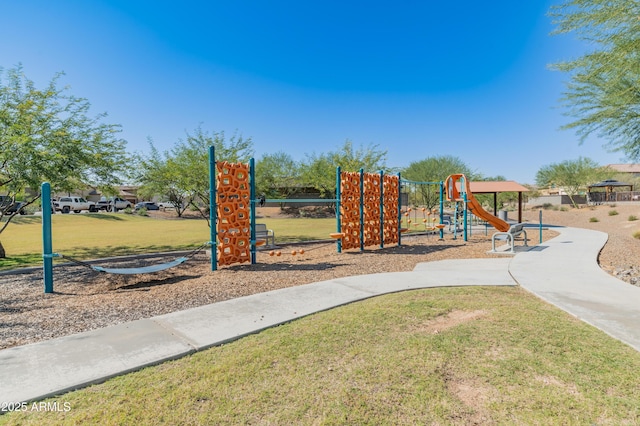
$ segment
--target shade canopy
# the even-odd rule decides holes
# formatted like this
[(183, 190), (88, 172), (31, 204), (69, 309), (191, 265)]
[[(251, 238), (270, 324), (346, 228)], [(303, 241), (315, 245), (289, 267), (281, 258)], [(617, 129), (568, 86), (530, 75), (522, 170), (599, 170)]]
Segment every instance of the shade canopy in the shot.
[(485, 193), (515, 192), (527, 192), (530, 190), (528, 188), (514, 181), (470, 181), (470, 188), (471, 192), (476, 194)]
[(613, 191), (613, 188), (628, 187), (630, 191), (633, 191), (633, 184), (617, 181), (618, 180), (608, 179), (610, 180), (605, 180), (589, 186), (588, 189), (591, 193), (592, 188), (604, 188), (608, 192)]
[(522, 222), (523, 201), (521, 193), (530, 191), (528, 188), (514, 181), (470, 181), (469, 184), (471, 193), (476, 194), (487, 194), (491, 193), (494, 194), (494, 199), (493, 214), (497, 216), (497, 194), (503, 192), (518, 192), (518, 222)]

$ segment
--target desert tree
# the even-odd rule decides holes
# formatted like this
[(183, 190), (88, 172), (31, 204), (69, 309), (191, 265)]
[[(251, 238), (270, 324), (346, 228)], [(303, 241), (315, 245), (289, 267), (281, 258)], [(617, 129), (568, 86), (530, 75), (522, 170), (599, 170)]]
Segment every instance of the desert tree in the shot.
[(583, 56), (551, 65), (553, 69), (565, 72), (570, 76), (561, 102), (566, 108), (566, 114), (574, 119), (563, 127), (573, 130), (584, 140), (591, 135), (600, 137), (607, 141), (606, 146), (613, 151), (621, 151), (634, 160), (640, 159), (640, 3), (636, 0), (569, 0), (551, 8), (550, 14), (556, 27), (554, 34), (573, 34), (587, 43), (589, 49)]
[[(105, 122), (106, 114), (90, 115), (90, 104), (88, 100), (72, 95), (68, 87), (60, 88), (58, 84), (63, 74), (59, 73), (44, 87), (38, 88), (33, 81), (26, 77), (21, 65), (5, 71), (0, 69), (0, 193), (15, 201), (21, 195), (27, 206), (35, 203), (41, 198), (40, 187), (42, 182), (49, 182), (53, 191), (69, 192), (86, 186), (101, 187), (111, 187), (121, 182), (122, 175), (127, 165), (126, 142), (118, 137), (120, 126)], [(6, 229), (17, 212), (9, 214), (0, 210), (0, 234)], [(7, 256), (0, 242), (0, 258)]]
[(268, 198), (286, 198), (300, 190), (301, 185), (300, 170), (300, 164), (296, 161), (288, 153), (281, 151), (271, 154), (264, 154), (261, 158), (257, 160), (255, 165), (256, 187), (257, 194), (263, 195)]
[(568, 160), (543, 166), (538, 171), (536, 175), (536, 184), (540, 187), (556, 187), (561, 188), (566, 192), (575, 208), (579, 208), (574, 198), (577, 195), (589, 185), (602, 179), (610, 173), (610, 170), (601, 166), (590, 158), (580, 157), (575, 160)]
[(209, 132), (199, 127), (192, 132), (187, 132), (185, 139), (178, 140), (172, 148), (162, 154), (151, 144), (152, 148), (149, 154), (140, 156), (139, 163), (141, 165), (138, 180), (149, 194), (159, 195), (179, 204), (183, 210), (190, 206), (197, 210), (209, 224), (209, 189), (210, 185), (209, 174), (209, 146), (215, 147), (216, 161), (223, 161), (247, 163), (253, 154), (253, 144), (251, 138), (245, 138), (235, 132), (231, 137), (227, 138), (224, 132)]
[[(408, 180), (419, 182), (440, 182), (445, 180), (449, 175), (461, 173), (466, 175), (468, 179), (473, 179), (475, 175), (468, 165), (463, 162), (459, 157), (443, 155), (430, 157), (410, 163), (401, 173), (402, 177)], [(436, 185), (416, 185), (416, 193), (409, 195), (414, 198), (408, 202), (415, 204), (425, 204), (425, 207), (431, 209), (438, 205), (439, 201), (439, 187)]]
[(386, 164), (387, 150), (381, 150), (377, 144), (372, 144), (365, 146), (354, 147), (353, 142), (347, 139), (337, 150), (325, 152), (320, 154), (306, 154), (306, 159), (302, 162), (301, 171), (301, 177), (304, 184), (314, 188), (319, 191), (322, 197), (331, 198), (335, 196), (336, 186), (336, 168), (339, 166), (344, 171), (354, 172), (362, 169), (366, 172), (373, 172), (386, 169)]

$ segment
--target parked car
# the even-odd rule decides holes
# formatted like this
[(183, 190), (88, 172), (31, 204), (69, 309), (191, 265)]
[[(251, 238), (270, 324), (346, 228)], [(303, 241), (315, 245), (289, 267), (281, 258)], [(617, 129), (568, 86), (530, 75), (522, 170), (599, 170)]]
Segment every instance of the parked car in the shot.
[(146, 209), (147, 211), (154, 210), (159, 210), (159, 206), (154, 202), (140, 202), (135, 205), (135, 210), (137, 210)]
[(160, 201), (162, 202), (158, 202), (157, 204), (160, 209), (160, 210), (173, 209), (175, 208), (175, 204), (173, 202), (167, 201)]
[(61, 211), (63, 213), (69, 213), (71, 210), (75, 213), (79, 213), (82, 211), (96, 212), (97, 210), (95, 203), (88, 201), (82, 197), (72, 196), (65, 197), (61, 197), (56, 201), (53, 202), (55, 210)]
[(112, 211), (116, 211), (132, 207), (132, 204), (128, 201), (124, 199), (117, 197), (111, 197), (109, 198), (103, 197), (99, 202), (98, 200), (96, 207), (100, 210), (105, 210), (110, 212)]
[(0, 196), (0, 211), (2, 214), (11, 215), (18, 213), (22, 215), (26, 214), (26, 212), (23, 208), (27, 203), (15, 201), (15, 203), (12, 198), (7, 196)]

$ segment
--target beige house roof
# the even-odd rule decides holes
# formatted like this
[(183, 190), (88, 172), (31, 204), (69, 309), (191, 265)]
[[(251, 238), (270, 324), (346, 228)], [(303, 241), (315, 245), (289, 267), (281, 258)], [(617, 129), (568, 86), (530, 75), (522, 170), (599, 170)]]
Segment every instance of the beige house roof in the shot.
[(640, 173), (640, 164), (610, 164), (606, 166), (616, 171), (623, 173)]

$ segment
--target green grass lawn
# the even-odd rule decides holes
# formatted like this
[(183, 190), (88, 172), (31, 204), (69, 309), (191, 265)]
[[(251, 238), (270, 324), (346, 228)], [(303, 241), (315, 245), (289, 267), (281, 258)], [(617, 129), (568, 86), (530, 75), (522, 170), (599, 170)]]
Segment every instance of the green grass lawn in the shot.
[[(205, 220), (197, 219), (160, 219), (135, 215), (121, 214), (96, 213), (92, 214), (67, 215), (57, 214), (52, 216), (53, 251), (81, 259), (90, 259), (123, 255), (181, 250), (195, 248), (209, 240), (209, 229)], [(42, 235), (41, 218), (33, 216), (16, 217), (0, 236), (8, 257), (0, 260), (0, 271), (25, 266), (41, 265), (42, 261)], [(274, 230), (278, 243), (329, 238), (329, 233), (335, 231), (335, 219), (308, 219), (267, 218), (258, 220)]]
[(519, 288), (448, 288), (403, 292), (371, 299), (317, 314), (171, 362), (138, 371), (49, 401), (69, 404), (70, 412), (13, 413), (0, 417), (0, 424), (276, 424), (421, 424), (640, 424), (639, 353), (609, 336), (542, 301)]

